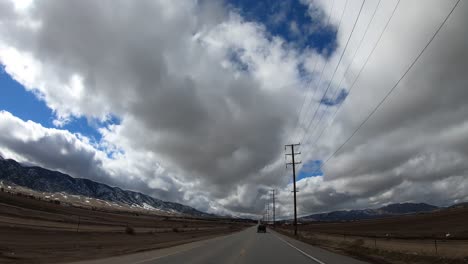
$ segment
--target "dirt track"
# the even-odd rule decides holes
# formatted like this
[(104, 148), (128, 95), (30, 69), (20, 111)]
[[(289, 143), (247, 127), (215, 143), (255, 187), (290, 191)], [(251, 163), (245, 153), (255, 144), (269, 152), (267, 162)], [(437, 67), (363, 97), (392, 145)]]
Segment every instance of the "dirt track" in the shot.
[(0, 263), (53, 263), (104, 257), (165, 247), (229, 233), (245, 228), (245, 224), (231, 222), (227, 220), (198, 219), (118, 212), (110, 212), (96, 211), (54, 204), (0, 192)]

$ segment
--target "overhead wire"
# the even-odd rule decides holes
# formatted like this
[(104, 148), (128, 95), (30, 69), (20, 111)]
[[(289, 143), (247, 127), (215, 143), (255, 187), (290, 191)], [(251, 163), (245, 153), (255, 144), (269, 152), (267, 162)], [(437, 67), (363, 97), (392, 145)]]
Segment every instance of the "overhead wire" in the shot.
[[(320, 76), (318, 80), (318, 84), (317, 83), (316, 88), (314, 91), (313, 95), (311, 96), (306, 108), (305, 113), (305, 114), (307, 113), (312, 101), (313, 101), (313, 97), (314, 97), (317, 91), (319, 86), (318, 85), (321, 81), (323, 76), (324, 71), (330, 61), (327, 60), (324, 65), (324, 66), (321, 71)], [(348, 0), (346, 0), (345, 5), (342, 12), (340, 16), (340, 20), (337, 29), (338, 32), (341, 27), (343, 18), (343, 17), (346, 10), (348, 4)], [(296, 124), (299, 125), (300, 123), (300, 115), (299, 117), (299, 122)]]
[[(376, 49), (388, 27), (395, 14), (398, 7), (401, 1), (402, 0), (398, 0), (393, 9), (391, 14), (388, 19), (379, 36), (376, 42), (375, 42), (371, 51), (362, 65), (358, 73), (354, 79), (348, 90), (348, 96), (350, 94), (362, 73)], [(316, 145), (316, 144), (323, 134), (326, 129), (332, 124), (333, 121), (336, 117), (338, 112), (341, 108), (344, 102), (340, 102), (338, 106), (337, 106), (333, 115), (331, 119), (331, 123), (330, 121), (326, 127), (325, 125), (321, 132), (318, 136), (314, 141), (312, 145), (312, 147)], [(311, 149), (313, 148), (309, 148), (309, 150)]]
[(351, 139), (363, 126), (389, 97), (398, 86), (400, 83), (407, 75), (413, 67), (418, 61), (427, 49), (438, 34), (451, 16), (461, 0), (457, 0), (451, 10), (442, 22), (429, 40), (413, 61), (398, 80), (386, 94), (379, 102), (369, 114), (360, 124), (348, 138), (334, 151), (332, 155), (331, 154), (319, 168), (323, 168), (327, 164), (329, 160), (337, 154)]
[[(304, 96), (302, 102), (301, 106), (299, 109), (299, 111), (296, 111), (296, 118), (294, 127), (291, 134), (287, 137), (289, 143), (292, 139), (291, 136), (294, 136), (295, 133), (298, 128), (299, 120), (302, 113), (303, 108), (306, 101), (307, 96)], [(331, 15), (332, 15), (335, 2), (335, 0), (333, 0), (332, 3), (328, 17), (327, 21), (326, 26), (329, 26)], [(313, 81), (313, 80), (311, 77), (310, 80), (307, 84), (306, 87), (306, 92), (310, 88)], [(312, 73), (316, 71), (315, 70), (318, 64), (319, 58), (317, 58), (316, 57), (314, 66), (312, 72)], [(314, 93), (311, 97), (315, 96), (315, 90)]]
[[(380, 7), (381, 1), (382, 0), (378, 0), (378, 2), (373, 12), (364, 32), (354, 53), (350, 60), (350, 62), (348, 65), (333, 94), (330, 98), (334, 101), (338, 101), (338, 96), (339, 96), (338, 92), (343, 90), (340, 90), (341, 85), (351, 66), (354, 62), (356, 56), (361, 47), (364, 42), (364, 40), (374, 19), (378, 9)], [(309, 141), (312, 136), (322, 120), (331, 104), (325, 104), (325, 109), (326, 110), (322, 111), (322, 114), (310, 132), (309, 135), (305, 141), (305, 144)], [(338, 102), (339, 105), (342, 102)], [(312, 147), (314, 146), (313, 144)]]
[[(307, 96), (304, 96), (303, 99), (300, 109), (297, 111), (295, 123), (294, 128), (291, 134), (287, 137), (289, 142), (293, 139), (290, 137), (294, 137), (295, 132), (297, 129), (299, 124), (299, 120), (302, 113), (303, 108), (306, 101)], [(326, 26), (329, 27), (330, 23), (331, 16), (333, 12), (335, 4), (335, 0), (333, 0), (327, 20)], [(306, 87), (308, 91), (312, 86), (313, 79), (311, 78)], [(317, 58), (316, 58), (314, 66), (312, 72), (315, 72), (315, 70), (318, 64), (319, 59)], [(285, 174), (286, 172), (286, 167), (283, 167), (282, 173), (280, 170), (278, 177)], [(315, 90), (312, 96), (312, 99), (314, 95), (315, 97), (316, 90)], [(342, 15), (340, 20), (340, 24), (341, 26), (341, 21), (343, 14), (342, 12)], [(345, 8), (346, 6), (348, 1), (348, 0), (346, 2)], [(344, 13), (345, 7), (343, 10)], [(323, 68), (322, 71), (323, 73)]]
[[(331, 80), (333, 80), (334, 77), (341, 62), (349, 44), (351, 38), (353, 34), (356, 27), (358, 21), (361, 15), (366, 0), (363, 0), (359, 10), (359, 12), (354, 21), (352, 29), (349, 35), (345, 45), (341, 54), (338, 62), (333, 72)], [(320, 106), (320, 102), (324, 99), (330, 87), (331, 83), (331, 81), (330, 80), (329, 84), (325, 90), (314, 112), (314, 114), (309, 124), (305, 130), (300, 142), (302, 142), (307, 134), (307, 133), (315, 118), (317, 113)], [(321, 79), (320, 79), (316, 89), (319, 89), (320, 85)]]

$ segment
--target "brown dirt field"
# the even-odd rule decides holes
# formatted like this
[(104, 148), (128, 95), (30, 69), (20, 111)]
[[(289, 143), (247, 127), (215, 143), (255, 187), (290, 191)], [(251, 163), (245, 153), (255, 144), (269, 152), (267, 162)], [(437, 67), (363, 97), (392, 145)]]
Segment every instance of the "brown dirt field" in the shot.
[[(157, 216), (153, 214), (147, 214), (117, 211), (116, 212), (92, 210), (60, 205), (0, 192), (0, 263), (55, 263), (97, 258), (112, 256), (171, 246), (234, 232), (249, 226), (249, 224), (232, 222), (228, 219), (199, 219), (184, 217)], [(125, 233), (127, 225), (133, 230), (134, 234)]]
[(298, 226), (299, 230), (316, 232), (343, 235), (369, 236), (401, 238), (413, 238), (417, 239), (426, 238), (445, 238), (446, 234), (450, 233), (450, 239), (468, 239), (468, 208), (459, 208), (455, 209), (447, 209), (436, 212), (371, 220), (366, 220), (350, 222), (327, 223), (323, 222), (315, 222)]
[[(277, 228), (276, 231), (289, 236), (300, 240), (306, 243), (332, 251), (366, 261), (370, 263), (379, 264), (468, 264), (467, 250), (468, 248), (468, 241), (458, 240), (449, 242), (455, 242), (451, 245), (445, 244), (438, 244), (439, 254), (434, 254), (434, 249), (433, 240), (417, 240), (395, 239), (390, 240), (359, 237), (347, 237), (345, 238), (334, 235), (313, 234), (303, 231), (299, 232), (298, 236), (294, 236), (292, 229)], [(451, 252), (455, 254), (447, 254)]]
[[(468, 263), (468, 208), (463, 208), (443, 210), (431, 213), (395, 217), (383, 219), (333, 223), (317, 222), (299, 225), (298, 230), (299, 234), (297, 238), (307, 243), (345, 254), (373, 263), (391, 264), (408, 263), (448, 263), (453, 264)], [(289, 224), (277, 227), (278, 232), (292, 236), (293, 227)], [(450, 238), (446, 238), (446, 233), (450, 233)]]

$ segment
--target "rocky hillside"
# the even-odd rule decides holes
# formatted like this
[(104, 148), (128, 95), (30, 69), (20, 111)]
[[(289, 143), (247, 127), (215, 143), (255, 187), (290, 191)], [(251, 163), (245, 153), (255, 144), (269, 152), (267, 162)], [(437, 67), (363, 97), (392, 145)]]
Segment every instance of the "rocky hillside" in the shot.
[(113, 187), (87, 179), (79, 178), (74, 178), (68, 175), (55, 171), (48, 170), (37, 166), (24, 166), (13, 160), (0, 158), (0, 181), (7, 182), (16, 185), (22, 186), (36, 191), (52, 193), (60, 192), (72, 195), (78, 195), (107, 201), (120, 203), (132, 206), (137, 206), (142, 208), (159, 210), (164, 212), (181, 214), (193, 216), (212, 216), (212, 215), (199, 211), (191, 207), (177, 203), (163, 201), (141, 193)]

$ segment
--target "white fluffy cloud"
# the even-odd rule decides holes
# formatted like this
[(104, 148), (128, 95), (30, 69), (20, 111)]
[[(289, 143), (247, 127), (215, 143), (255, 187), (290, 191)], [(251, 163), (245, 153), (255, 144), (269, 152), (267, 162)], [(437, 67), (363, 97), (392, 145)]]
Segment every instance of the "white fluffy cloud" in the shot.
[[(468, 53), (466, 49), (468, 38), (463, 32), (468, 10), (466, 3), (461, 2), (440, 33), (416, 65), (385, 103), (351, 140), (325, 165), (323, 178), (302, 180), (298, 186), (304, 191), (298, 196), (305, 202), (301, 205), (302, 212), (306, 212), (379, 205), (390, 202), (421, 201), (442, 205), (466, 201), (468, 197), (466, 174), (467, 147), (466, 125), (467, 121), (466, 94), (467, 75), (463, 73), (467, 66)], [(327, 129), (316, 145), (311, 144), (320, 132), (320, 128), (308, 136), (312, 139), (305, 147), (306, 159), (326, 159), (347, 139), (397, 81), (427, 42), (453, 6), (456, 1), (445, 2), (429, 1), (423, 11), (417, 1), (401, 1), (389, 26), (375, 52), (344, 103), (332, 125)], [(355, 61), (350, 61), (378, 1), (367, 1), (341, 65), (329, 89), (336, 89), (347, 65), (352, 63), (341, 88), (349, 89), (390, 15), (397, 1), (382, 1), (376, 14), (376, 19), (370, 26), (363, 46), (359, 49)], [(351, 29), (349, 24), (339, 33), (341, 45), (328, 63), (334, 67)], [(345, 13), (343, 21), (354, 21), (359, 5), (352, 5)], [(313, 1), (309, 10), (321, 7), (328, 13), (331, 7), (329, 1)], [(336, 106), (327, 107), (323, 106), (318, 110), (325, 115), (324, 120), (330, 121)], [(340, 10), (332, 14), (332, 21), (339, 21)], [(331, 80), (332, 69), (324, 74), (324, 80)], [(320, 87), (316, 101), (323, 94), (325, 87)], [(336, 11), (344, 6), (335, 6)]]
[[(99, 129), (103, 137), (100, 145), (109, 150), (117, 150), (115, 160), (129, 160), (126, 170), (146, 182), (150, 188), (161, 186), (173, 192), (163, 198), (181, 200), (188, 197), (185, 191), (190, 186), (198, 186), (208, 202), (236, 195), (236, 186), (253, 177), (279, 157), (279, 147), (272, 143), (281, 141), (293, 107), (284, 101), (291, 85), (299, 85), (297, 66), (300, 57), (292, 50), (288, 49), (280, 38), (269, 39), (268, 32), (259, 24), (245, 22), (238, 14), (230, 13), (221, 6), (193, 1), (181, 3), (158, 1), (150, 3), (104, 2), (97, 4), (93, 2), (68, 3), (59, 2), (34, 2), (26, 11), (16, 12), (12, 5), (4, 4), (9, 15), (3, 17), (1, 31), (4, 38), (0, 44), (0, 58), (5, 67), (5, 71), (42, 99), (56, 114), (55, 124), (60, 126), (76, 117), (105, 120), (115, 116), (122, 122)], [(177, 180), (184, 183), (184, 187), (177, 186), (155, 170), (153, 163), (172, 172)], [(113, 169), (114, 159), (102, 160), (105, 171)], [(279, 181), (275, 179), (266, 179), (267, 174), (250, 184), (257, 185), (265, 179), (266, 184)], [(55, 165), (42, 163), (48, 167), (59, 168)], [(125, 153), (125, 159), (119, 157), (117, 153)], [(31, 156), (30, 161), (41, 162)], [(63, 171), (72, 172), (65, 167), (61, 167)]]
[[(4, 0), (0, 4), (0, 61), (5, 67), (5, 71), (44, 101), (54, 112), (56, 129), (43, 127), (30, 121), (23, 121), (3, 111), (0, 120), (0, 150), (5, 155), (66, 172), (78, 177), (86, 177), (145, 192), (160, 198), (182, 202), (210, 212), (245, 214), (260, 213), (267, 197), (267, 188), (279, 188), (279, 211), (286, 216), (292, 207), (288, 175), (281, 175), (283, 163), (283, 148), (295, 123), (294, 116), (303, 97), (314, 99), (300, 117), (299, 130), (293, 135), (299, 139), (317, 106), (325, 118), (317, 127), (321, 128), (329, 121), (336, 106), (326, 107), (317, 103), (331, 80), (331, 92), (335, 91), (347, 65), (353, 63), (341, 86), (348, 90), (396, 2), (382, 1), (355, 60), (350, 61), (378, 1), (367, 1), (335, 78), (330, 80), (360, 6), (360, 1), (349, 1), (337, 34), (338, 49), (328, 58), (309, 49), (298, 50), (279, 36), (271, 36), (264, 24), (245, 21), (241, 15), (211, 1), (164, 1), (142, 2), (112, 1), (37, 1), (26, 7), (17, 7)], [(395, 93), (361, 131), (325, 168), (323, 177), (310, 178), (299, 181), (300, 213), (374, 205), (395, 201), (427, 201), (442, 205), (466, 199), (466, 114), (466, 80), (467, 37), (464, 33), (467, 4), (462, 2), (451, 19), (417, 66)], [(303, 145), (303, 160), (324, 159), (343, 142), (397, 79), (449, 10), (452, 2), (430, 1), (422, 10), (416, 1), (404, 1), (365, 70), (347, 98), (335, 121), (316, 145)], [(60, 129), (61, 125), (78, 117), (105, 120), (117, 117), (121, 122), (100, 127), (101, 141), (93, 144), (84, 137)], [(331, 26), (338, 27), (345, 1), (339, 1), (331, 8), (330, 1), (304, 1), (312, 18), (325, 22), (329, 14)], [(307, 74), (319, 90), (308, 89)], [(326, 64), (322, 80), (317, 86), (321, 68)], [(307, 132), (313, 141), (317, 130)], [(19, 133), (11, 133), (13, 126)]]

